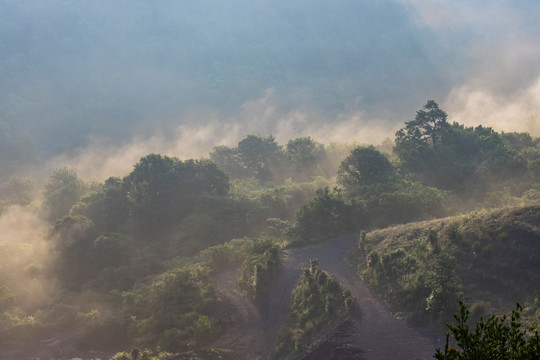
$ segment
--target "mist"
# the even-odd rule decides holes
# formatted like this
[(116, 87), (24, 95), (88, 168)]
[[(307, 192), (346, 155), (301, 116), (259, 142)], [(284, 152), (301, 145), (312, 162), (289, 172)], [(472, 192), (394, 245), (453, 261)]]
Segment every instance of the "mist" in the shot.
[(2, 259), (0, 267), (0, 283), (7, 286), (16, 296), (18, 306), (26, 310), (31, 310), (49, 303), (52, 296), (57, 290), (56, 282), (50, 275), (48, 267), (53, 256), (52, 245), (47, 239), (48, 230), (50, 225), (39, 216), (38, 212), (30, 207), (11, 206), (0, 213), (0, 231), (2, 235), (0, 241), (0, 254)]
[[(396, 133), (432, 98), (448, 115), (448, 121), (471, 126), (491, 126), (498, 132), (528, 132), (534, 137), (540, 137), (540, 2), (531, 0), (510, 1), (348, 0), (321, 1), (249, 0), (152, 1), (144, 0), (0, 0), (0, 186), (0, 265), (0, 291), (16, 297), (9, 309), (13, 329), (26, 318), (55, 330), (66, 329), (83, 316), (92, 326), (119, 312), (121, 303), (149, 298), (145, 292), (155, 285), (153, 278), (184, 263), (198, 251), (211, 245), (237, 252), (230, 261), (262, 255), (233, 248), (253, 242), (247, 237), (296, 235), (298, 229), (324, 233), (327, 219), (306, 216), (309, 226), (299, 227), (303, 214), (325, 194), (316, 189), (328, 186), (326, 196), (348, 206), (352, 232), (446, 215), (481, 207), (531, 203), (540, 199), (540, 167), (535, 139), (510, 135), (504, 140), (517, 146), (524, 163), (502, 162), (498, 169), (487, 160), (476, 164), (474, 151), (455, 154), (455, 162), (439, 173), (424, 164), (384, 176), (386, 186), (329, 190), (339, 183), (338, 167), (356, 145), (377, 144), (363, 149), (392, 168), (397, 160), (376, 151), (391, 152)], [(213, 148), (220, 145), (235, 147), (251, 133), (271, 144), (275, 157), (255, 166), (240, 156), (257, 147), (231, 153), (229, 172), (205, 161), (189, 163), (180, 160), (208, 158)], [(207, 170), (214, 188), (231, 190), (195, 192), (180, 176), (184, 168)], [(174, 178), (169, 182), (156, 178), (155, 187), (145, 192), (144, 175), (154, 175), (151, 164), (174, 164)], [(292, 153), (280, 150), (289, 140), (301, 137), (310, 141), (312, 156), (293, 161)], [(135, 310), (149, 307), (143, 302), (125, 312), (125, 326), (142, 328), (147, 319)], [(185, 326), (203, 325), (211, 314), (202, 312)], [(149, 156), (136, 175), (125, 178), (150, 152), (167, 156)], [(67, 236), (73, 223), (89, 234)], [(65, 170), (56, 185), (47, 187), (57, 169)], [(445, 163), (434, 156), (432, 165)], [(58, 316), (70, 308), (70, 316)]]
[[(275, 134), (278, 140), (319, 129), (309, 134), (321, 142), (372, 139), (371, 131), (387, 133), (374, 139), (389, 137), (429, 99), (436, 99), (452, 120), (472, 125), (484, 123), (506, 131), (538, 131), (538, 105), (534, 100), (537, 93), (540, 66), (537, 62), (540, 32), (535, 20), (539, 5), (531, 1), (502, 1), (488, 6), (478, 1), (434, 2), (416, 1), (350, 1), (303, 3), (234, 0), (224, 4), (214, 1), (191, 2), (99, 1), (44, 1), (20, 2), (5, 0), (0, 3), (0, 29), (2, 36), (0, 58), (0, 124), (3, 176), (22, 171), (23, 166), (49, 163), (50, 159), (103, 145), (105, 149), (122, 149), (140, 144), (165, 143), (148, 149), (171, 150), (182, 156), (204, 155), (212, 144), (231, 144), (248, 133)], [(177, 146), (192, 132), (204, 137), (187, 153)]]
[(40, 167), (49, 172), (60, 165), (74, 167), (85, 177), (101, 180), (109, 176), (125, 174), (137, 159), (149, 152), (161, 152), (185, 158), (206, 156), (214, 145), (233, 145), (247, 134), (273, 134), (281, 144), (296, 136), (310, 136), (322, 143), (337, 142), (380, 143), (392, 136), (429, 99), (436, 99), (451, 120), (473, 126), (481, 123), (501, 131), (527, 131), (536, 136), (540, 134), (538, 95), (540, 79), (539, 50), (540, 30), (535, 20), (540, 6), (532, 1), (500, 1), (487, 7), (479, 1), (434, 2), (414, 0), (357, 1), (316, 2), (307, 7), (300, 3), (234, 0), (225, 4), (209, 0), (195, 3), (173, 2), (36, 1), (23, 3), (5, 0), (0, 3), (0, 29), (2, 35), (0, 58), (0, 135), (2, 178)]
[(50, 172), (57, 168), (64, 167), (75, 169), (81, 177), (89, 180), (102, 181), (111, 176), (123, 176), (130, 172), (134, 164), (143, 156), (150, 153), (168, 154), (183, 159), (206, 157), (215, 146), (221, 145), (234, 146), (248, 134), (256, 134), (260, 135), (273, 134), (280, 145), (284, 145), (290, 140), (298, 137), (309, 136), (326, 145), (337, 142), (365, 144), (370, 143), (379, 144), (393, 137), (399, 126), (386, 121), (379, 121), (366, 118), (365, 113), (355, 110), (341, 113), (331, 118), (319, 111), (307, 111), (295, 110), (285, 113), (280, 113), (276, 110), (277, 104), (273, 91), (269, 91), (262, 97), (245, 104), (236, 118), (225, 118), (215, 113), (200, 114), (192, 114), (186, 117), (187, 124), (174, 127), (168, 125), (168, 131), (157, 129), (146, 136), (140, 135), (124, 142), (114, 143), (103, 137), (92, 137), (85, 146), (61, 154), (52, 158), (44, 166)]

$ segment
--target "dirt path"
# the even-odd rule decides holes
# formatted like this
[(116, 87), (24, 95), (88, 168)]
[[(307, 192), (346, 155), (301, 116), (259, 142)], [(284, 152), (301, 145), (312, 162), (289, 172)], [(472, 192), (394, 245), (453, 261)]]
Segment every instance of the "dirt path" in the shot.
[(358, 311), (351, 316), (354, 326), (351, 330), (350, 337), (351, 343), (363, 350), (363, 358), (371, 360), (397, 359), (432, 359), (436, 348), (441, 346), (441, 338), (427, 335), (397, 319), (390, 313), (383, 306), (374, 296), (364, 283), (351, 273), (351, 269), (343, 262), (329, 262), (319, 260), (321, 267), (328, 271), (345, 286), (350, 289), (358, 304)]
[(75, 330), (56, 334), (50, 338), (28, 343), (22, 343), (17, 346), (10, 346), (0, 349), (0, 359), (4, 360), (62, 360), (75, 358), (79, 357), (85, 359), (93, 359), (98, 358), (105, 359), (110, 358), (111, 354), (102, 352), (98, 352), (90, 350), (84, 351), (78, 350), (75, 346), (80, 340), (82, 334), (82, 330)]
[(227, 330), (225, 334), (212, 344), (212, 348), (226, 348), (231, 350), (238, 354), (238, 359), (255, 360), (264, 359), (264, 349), (266, 348), (265, 335), (261, 326), (262, 321), (260, 313), (246, 293), (239, 289), (237, 283), (238, 273), (238, 269), (231, 269), (218, 273), (215, 277), (215, 283), (217, 294), (225, 303), (224, 316), (232, 319), (233, 323)]
[(212, 343), (212, 347), (219, 347), (228, 348), (236, 352), (246, 359), (264, 359), (269, 358), (280, 328), (284, 322), (288, 311), (292, 291), (300, 275), (302, 268), (308, 266), (311, 258), (325, 259), (333, 263), (339, 262), (356, 243), (354, 236), (348, 236), (331, 243), (318, 246), (292, 250), (285, 253), (282, 266), (276, 277), (265, 308), (257, 309), (242, 291), (238, 289), (236, 281), (238, 275), (237, 271), (231, 270), (219, 273), (215, 280), (217, 293), (230, 305), (230, 313), (235, 315), (236, 320), (231, 329), (216, 342)]
[(358, 311), (352, 314), (343, 327), (337, 329), (333, 341), (339, 338), (339, 344), (335, 344), (336, 348), (342, 347), (343, 356), (335, 357), (321, 354), (317, 357), (318, 348), (307, 359), (364, 359), (369, 360), (432, 359), (436, 347), (441, 346), (441, 339), (426, 335), (398, 320), (391, 314), (385, 310), (383, 305), (377, 300), (363, 282), (359, 280), (354, 270), (346, 264), (344, 259), (347, 253), (357, 245), (358, 235), (342, 237), (334, 241), (318, 246), (291, 251), (285, 258), (282, 271), (278, 276), (265, 317), (267, 321), (265, 331), (269, 339), (275, 339), (279, 330), (279, 324), (283, 323), (290, 299), (290, 293), (300, 273), (302, 267), (308, 266), (310, 259), (317, 258), (321, 267), (350, 289), (358, 304)]

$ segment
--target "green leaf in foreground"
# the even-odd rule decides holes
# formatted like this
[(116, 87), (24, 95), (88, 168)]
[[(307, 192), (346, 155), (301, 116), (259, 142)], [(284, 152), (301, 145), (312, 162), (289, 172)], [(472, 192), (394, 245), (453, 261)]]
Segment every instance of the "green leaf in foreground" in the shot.
[(500, 317), (493, 315), (486, 320), (481, 319), (475, 324), (474, 331), (468, 327), (472, 324), (467, 322), (469, 315), (469, 309), (460, 301), (460, 315), (454, 315), (457, 324), (448, 326), (459, 348), (452, 348), (449, 344), (449, 334), (448, 332), (445, 348), (436, 350), (435, 358), (439, 360), (487, 360), (491, 359), (512, 360), (538, 360), (540, 356), (540, 334), (537, 328), (523, 328), (520, 318), (523, 309), (519, 303), (512, 312), (509, 320), (506, 315)]

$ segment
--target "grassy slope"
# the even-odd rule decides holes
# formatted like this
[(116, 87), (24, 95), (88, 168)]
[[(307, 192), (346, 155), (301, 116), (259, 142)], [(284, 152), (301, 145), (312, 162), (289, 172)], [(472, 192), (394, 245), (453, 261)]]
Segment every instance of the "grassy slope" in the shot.
[[(454, 260), (452, 274), (457, 276), (457, 287), (462, 289), (466, 303), (477, 304), (480, 312), (503, 311), (511, 310), (517, 301), (526, 305), (526, 314), (536, 319), (540, 317), (539, 303), (540, 289), (540, 206), (529, 206), (479, 211), (459, 216), (398, 226), (370, 232), (366, 237), (357, 258), (362, 276), (374, 287), (394, 310), (403, 312), (404, 316), (419, 320), (428, 318), (429, 296), (433, 294), (440, 254), (449, 254)], [(378, 260), (379, 266), (373, 261)]]

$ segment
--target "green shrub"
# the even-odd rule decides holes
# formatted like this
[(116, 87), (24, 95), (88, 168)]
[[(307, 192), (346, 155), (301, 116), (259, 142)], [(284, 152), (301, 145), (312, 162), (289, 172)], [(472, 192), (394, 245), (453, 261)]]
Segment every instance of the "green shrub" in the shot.
[(15, 305), (16, 299), (15, 295), (14, 295), (8, 287), (4, 285), (0, 285), (0, 313), (2, 313), (11, 309)]
[(456, 242), (462, 242), (464, 237), (460, 230), (460, 226), (458, 222), (451, 223), (453, 224), (448, 225), (446, 229), (446, 233), (449, 239)]
[(428, 275), (427, 284), (432, 291), (426, 300), (426, 310), (431, 316), (434, 321), (447, 320), (455, 310), (455, 305), (463, 296), (461, 280), (456, 274), (455, 265), (455, 257), (443, 252), (438, 254), (433, 268)]
[(239, 279), (239, 284), (240, 288), (246, 291), (256, 300), (260, 300), (264, 298), (268, 295), (276, 273), (279, 268), (281, 261), (281, 248), (269, 239), (260, 239), (254, 242), (253, 247), (243, 263)]
[(449, 344), (449, 332), (447, 335), (446, 344), (443, 350), (437, 349), (434, 357), (439, 360), (490, 360), (494, 359), (509, 360), (538, 360), (540, 352), (540, 334), (537, 327), (527, 329), (523, 328), (520, 318), (522, 308), (518, 303), (512, 312), (509, 321), (507, 315), (500, 317), (493, 315), (486, 320), (480, 319), (474, 326), (474, 330), (470, 329), (471, 325), (468, 321), (470, 313), (466, 306), (460, 301), (460, 313), (454, 316), (457, 324), (448, 326), (459, 348), (452, 348)]
[(252, 240), (248, 238), (241, 239), (234, 239), (222, 244), (210, 247), (200, 252), (198, 257), (200, 261), (210, 266), (214, 269), (218, 269), (240, 263), (244, 260), (246, 254), (250, 251)]
[(153, 347), (158, 346), (163, 350), (172, 351), (184, 351), (211, 341), (216, 333), (214, 329), (214, 319), (210, 318), (210, 313), (217, 300), (212, 281), (210, 267), (196, 263), (175, 268), (163, 274), (149, 286), (141, 286), (130, 291), (122, 293), (121, 317), (123, 321), (121, 332), (129, 336), (131, 342), (135, 342), (145, 346)]
[(292, 230), (293, 242), (298, 245), (302, 245), (320, 242), (337, 236), (343, 234), (355, 231), (367, 225), (367, 215), (362, 207), (358, 204), (354, 204), (346, 201), (343, 197), (340, 189), (334, 188), (332, 191), (327, 188), (317, 190), (314, 198), (302, 207), (296, 214), (295, 224)]
[(352, 294), (326, 272), (320, 268), (317, 259), (311, 259), (309, 268), (304, 268), (300, 277), (292, 293), (292, 299), (287, 324), (279, 333), (275, 350), (275, 358), (280, 359), (297, 359), (306, 345), (310, 343), (311, 339), (324, 329), (332, 325), (352, 307), (354, 302)]

